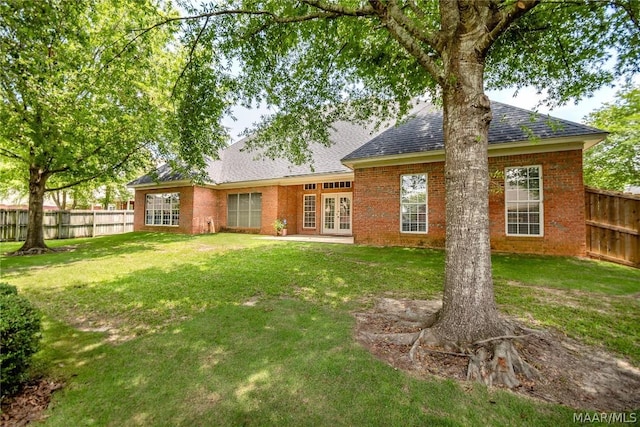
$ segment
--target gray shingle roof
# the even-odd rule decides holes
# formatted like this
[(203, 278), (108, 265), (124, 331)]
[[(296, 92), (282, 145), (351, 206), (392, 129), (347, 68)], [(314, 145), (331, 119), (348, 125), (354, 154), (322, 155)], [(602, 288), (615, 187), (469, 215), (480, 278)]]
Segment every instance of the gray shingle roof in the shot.
[[(261, 157), (261, 150), (251, 151), (245, 150), (247, 138), (241, 140), (220, 151), (220, 160), (211, 160), (206, 170), (212, 184), (222, 184), (284, 178), (288, 177), (337, 173), (350, 173), (350, 169), (341, 163), (340, 159), (359, 147), (377, 134), (373, 132), (373, 126), (366, 126), (358, 125), (347, 122), (336, 122), (330, 132), (330, 139), (334, 145), (328, 147), (317, 143), (311, 143), (309, 147), (312, 153), (313, 164), (295, 165), (285, 159), (272, 159)], [(158, 180), (153, 179), (153, 174), (148, 174), (129, 183), (130, 186), (150, 184), (157, 182), (181, 181), (189, 178), (178, 172), (173, 172), (168, 165), (163, 165), (155, 172), (158, 176)]]
[[(422, 104), (415, 108), (411, 117), (400, 125), (391, 127), (376, 135), (373, 128), (344, 122), (335, 123), (330, 133), (333, 144), (328, 147), (315, 143), (310, 144), (314, 165), (295, 165), (284, 159), (270, 159), (260, 157), (261, 152), (244, 150), (246, 146), (246, 138), (222, 150), (219, 160), (210, 161), (207, 171), (210, 181), (215, 184), (225, 184), (327, 174), (352, 172), (342, 161), (348, 163), (355, 160), (425, 152), (443, 149), (442, 111), (429, 104)], [(529, 141), (532, 137), (540, 139), (604, 135), (603, 131), (584, 125), (543, 115), (497, 102), (492, 102), (493, 119), (489, 131), (489, 144)], [(148, 174), (133, 181), (129, 185), (133, 186), (165, 182), (189, 180), (188, 176), (173, 170), (167, 165), (163, 165), (153, 174)]]
[[(392, 127), (383, 132), (342, 159), (346, 161), (440, 150), (444, 148), (443, 130), (442, 126), (443, 118), (442, 111), (431, 105), (427, 105), (415, 111), (411, 118), (398, 126)], [(529, 141), (532, 137), (540, 139), (604, 134), (605, 132), (588, 126), (556, 118), (497, 102), (491, 102), (493, 117), (489, 130), (489, 144), (499, 144), (512, 142)]]
[(135, 180), (127, 184), (130, 186), (142, 185), (149, 184), (153, 184), (159, 182), (163, 182), (180, 181), (187, 180), (190, 178), (180, 171), (176, 171), (171, 168), (169, 164), (164, 164), (158, 168), (153, 172), (146, 175), (140, 177)]

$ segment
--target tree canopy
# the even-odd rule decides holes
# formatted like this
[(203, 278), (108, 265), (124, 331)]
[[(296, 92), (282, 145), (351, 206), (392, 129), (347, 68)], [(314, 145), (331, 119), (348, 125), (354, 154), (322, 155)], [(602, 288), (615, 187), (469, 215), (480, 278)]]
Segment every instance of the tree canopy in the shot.
[[(29, 236), (24, 247), (43, 246), (39, 208), (44, 193), (65, 189), (91, 181), (94, 186), (112, 182), (121, 182), (147, 169), (161, 158), (192, 161), (193, 147), (179, 144), (182, 127), (176, 107), (186, 95), (171, 98), (177, 77), (185, 62), (175, 43), (176, 25), (164, 25), (149, 33), (143, 30), (156, 23), (178, 15), (176, 11), (160, 8), (153, 0), (84, 0), (76, 1), (54, 0), (5, 0), (0, 3), (0, 56), (3, 64), (0, 71), (0, 155), (3, 161), (0, 170), (3, 181), (21, 185), (30, 194), (30, 210), (29, 231), (38, 234), (33, 240)], [(220, 128), (202, 126), (198, 133), (211, 142)], [(198, 148), (198, 159), (215, 153), (215, 144), (202, 144)]]
[[(272, 156), (286, 156), (297, 162), (306, 162), (305, 149), (309, 141), (327, 141), (329, 125), (338, 118), (359, 121), (403, 116), (413, 100), (428, 93), (439, 99), (442, 86), (447, 80), (447, 57), (442, 55), (450, 39), (464, 29), (454, 27), (454, 22), (476, 13), (492, 31), (478, 37), (475, 48), (484, 56), (484, 80), (486, 89), (534, 87), (546, 95), (545, 104), (557, 105), (589, 97), (597, 88), (612, 84), (621, 76), (628, 76), (640, 71), (640, 45), (639, 6), (636, 1), (492, 1), (348, 1), (215, 1), (189, 11), (191, 19), (186, 19), (184, 43), (192, 53), (191, 71), (227, 89), (227, 101), (245, 104), (263, 103), (275, 110), (246, 133), (254, 135), (253, 145), (266, 147)], [(191, 104), (189, 114), (202, 117), (208, 103)], [(208, 99), (212, 92), (199, 94)]]
[(605, 189), (622, 191), (627, 185), (640, 186), (640, 86), (630, 86), (618, 93), (615, 101), (590, 114), (587, 118), (588, 123), (596, 127), (606, 130), (611, 133), (606, 140), (598, 144), (585, 152), (584, 165), (584, 171), (585, 183), (590, 186)]

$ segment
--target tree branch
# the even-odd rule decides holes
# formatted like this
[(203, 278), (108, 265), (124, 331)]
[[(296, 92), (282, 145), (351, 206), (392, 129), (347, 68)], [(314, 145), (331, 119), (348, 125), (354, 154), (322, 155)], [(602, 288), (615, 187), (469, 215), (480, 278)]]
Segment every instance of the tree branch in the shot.
[(623, 1), (613, 1), (612, 4), (623, 9), (635, 26), (637, 30), (640, 30), (640, 18), (637, 13), (631, 8), (630, 4), (622, 2)]
[(13, 152), (7, 149), (0, 147), (0, 156), (3, 156), (15, 159), (24, 162), (28, 163), (28, 160)]
[(408, 17), (403, 12), (398, 6), (395, 0), (391, 0), (389, 3), (388, 10), (391, 17), (399, 24), (411, 35), (417, 39), (429, 45), (435, 51), (437, 51), (436, 47), (437, 45), (435, 36), (427, 31), (422, 27)]
[[(144, 146), (144, 144), (139, 144), (133, 149), (127, 153), (125, 157), (120, 160), (120, 161), (113, 165), (108, 165), (104, 169), (93, 174), (87, 177), (80, 179), (68, 184), (53, 188), (46, 188), (45, 192), (57, 191), (73, 187), (83, 183), (88, 182), (97, 178), (101, 176), (105, 175), (107, 170), (116, 170), (122, 167), (129, 159), (134, 153)], [(56, 172), (50, 171), (49, 174), (51, 175)], [(71, 168), (65, 168), (68, 170)]]
[(392, 37), (412, 56), (416, 59), (421, 66), (441, 85), (444, 78), (443, 72), (433, 59), (410, 33), (406, 30), (400, 24), (390, 17), (387, 6), (378, 0), (368, 0), (372, 6)]
[(177, 86), (180, 81), (184, 76), (185, 72), (192, 63), (193, 55), (198, 43), (204, 32), (209, 22), (210, 17), (207, 17), (204, 24), (203, 24), (198, 33), (195, 40), (194, 40), (190, 49), (188, 57), (188, 61), (182, 69), (180, 74), (174, 83), (171, 93), (171, 97), (174, 97)]
[(489, 18), (494, 22), (486, 22), (489, 31), (485, 36), (481, 38), (477, 44), (477, 49), (482, 52), (486, 52), (492, 45), (495, 40), (515, 21), (530, 11), (540, 3), (540, 0), (519, 0), (514, 3), (497, 12), (497, 14), (492, 14)]
[(372, 7), (368, 6), (352, 9), (336, 4), (330, 3), (320, 0), (303, 0), (303, 4), (304, 3), (311, 6), (328, 13), (344, 16), (368, 16), (375, 15), (375, 12)]

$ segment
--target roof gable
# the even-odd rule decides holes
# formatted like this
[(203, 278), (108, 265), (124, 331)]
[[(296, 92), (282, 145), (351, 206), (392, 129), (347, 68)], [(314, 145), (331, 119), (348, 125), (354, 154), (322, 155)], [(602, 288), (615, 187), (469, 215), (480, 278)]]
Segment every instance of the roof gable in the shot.
[[(206, 169), (210, 184), (228, 184), (266, 180), (281, 179), (328, 174), (351, 173), (350, 169), (341, 163), (341, 158), (352, 152), (375, 136), (373, 125), (365, 126), (342, 121), (333, 124), (329, 137), (332, 144), (328, 147), (318, 143), (310, 143), (309, 147), (313, 161), (308, 164), (296, 165), (285, 159), (280, 158), (272, 159), (262, 156), (263, 150), (248, 150), (246, 145), (247, 137), (223, 149), (218, 160), (210, 160)], [(162, 183), (181, 181), (189, 178), (184, 174), (174, 171), (167, 165), (163, 165), (154, 172), (139, 178), (128, 184), (132, 186), (144, 186)]]
[[(444, 149), (442, 111), (430, 104), (419, 104), (409, 118), (402, 123), (375, 134), (373, 125), (365, 126), (344, 122), (336, 122), (329, 133), (332, 144), (328, 147), (318, 143), (309, 144), (313, 164), (295, 165), (285, 159), (270, 159), (263, 156), (261, 150), (251, 151), (246, 148), (247, 137), (233, 144), (221, 151), (219, 160), (210, 160), (207, 170), (209, 182), (218, 185), (293, 178), (308, 177), (331, 174), (350, 173), (352, 169), (345, 165), (368, 159), (383, 158), (433, 152)], [(588, 126), (496, 102), (491, 102), (493, 117), (489, 130), (489, 144), (494, 147), (500, 144), (527, 142), (537, 139), (544, 140), (573, 137), (580, 138), (593, 138), (604, 137), (605, 132)], [(151, 186), (155, 184), (187, 181), (191, 180), (187, 175), (173, 170), (166, 164), (155, 171), (131, 182), (130, 186)]]
[[(426, 105), (419, 109), (404, 123), (386, 130), (342, 159), (344, 161), (427, 152), (444, 149), (443, 126), (443, 112), (432, 105)], [(603, 135), (605, 132), (585, 125), (536, 113), (531, 111), (492, 101), (491, 105), (493, 117), (489, 130), (489, 145), (528, 141), (539, 139), (561, 138), (590, 135)]]

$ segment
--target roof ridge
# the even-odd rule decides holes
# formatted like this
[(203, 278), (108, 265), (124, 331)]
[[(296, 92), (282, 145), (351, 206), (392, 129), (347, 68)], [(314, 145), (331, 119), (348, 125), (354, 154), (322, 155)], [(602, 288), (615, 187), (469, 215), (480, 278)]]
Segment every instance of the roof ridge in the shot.
[(584, 127), (597, 132), (602, 132), (602, 130), (596, 128), (585, 124), (554, 116), (548, 113), (541, 113), (537, 111), (528, 109), (521, 107), (516, 106), (498, 101), (490, 100), (491, 104), (498, 104), (505, 107), (522, 111), (530, 114), (532, 113), (538, 116), (546, 116), (556, 121), (564, 123), (570, 125), (575, 126), (579, 126)]

